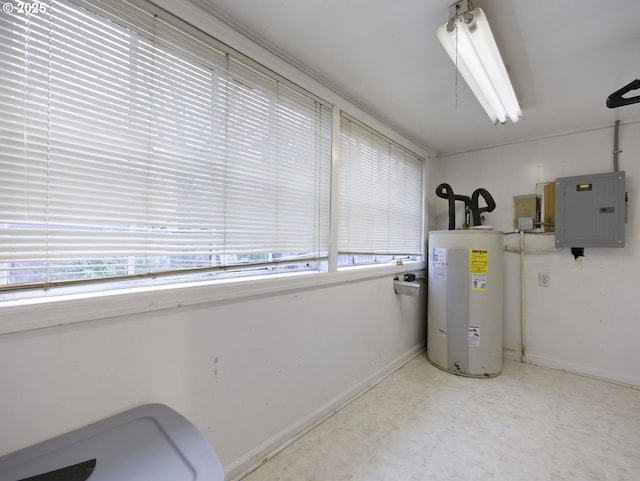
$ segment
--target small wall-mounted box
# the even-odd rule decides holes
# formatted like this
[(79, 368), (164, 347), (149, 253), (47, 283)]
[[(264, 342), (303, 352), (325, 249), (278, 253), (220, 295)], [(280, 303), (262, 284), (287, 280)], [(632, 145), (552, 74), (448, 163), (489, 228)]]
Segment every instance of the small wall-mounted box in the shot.
[(616, 172), (560, 178), (556, 179), (555, 218), (555, 242), (557, 247), (625, 247), (625, 172)]

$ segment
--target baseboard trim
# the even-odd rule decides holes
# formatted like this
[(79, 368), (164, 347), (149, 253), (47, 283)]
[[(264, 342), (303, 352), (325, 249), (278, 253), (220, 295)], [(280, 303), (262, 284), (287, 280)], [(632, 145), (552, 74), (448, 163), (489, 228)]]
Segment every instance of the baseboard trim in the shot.
[(424, 351), (426, 347), (421, 343), (363, 380), (348, 390), (342, 393), (306, 417), (300, 420), (288, 428), (278, 433), (225, 467), (227, 479), (237, 481), (254, 471), (267, 461), (272, 458), (335, 413), (365, 393), (391, 374)]
[[(525, 362), (531, 364), (562, 371), (599, 380), (613, 383), (629, 387), (636, 389), (640, 389), (640, 378), (626, 375), (610, 371), (599, 369), (570, 362), (529, 353), (527, 353)], [(506, 350), (503, 350), (503, 357), (510, 360), (521, 361), (520, 351)]]
[(534, 364), (568, 372), (574, 374), (580, 375), (600, 380), (619, 384), (637, 389), (640, 389), (640, 378), (600, 369), (598, 369), (582, 365), (531, 354), (527, 354), (527, 362)]

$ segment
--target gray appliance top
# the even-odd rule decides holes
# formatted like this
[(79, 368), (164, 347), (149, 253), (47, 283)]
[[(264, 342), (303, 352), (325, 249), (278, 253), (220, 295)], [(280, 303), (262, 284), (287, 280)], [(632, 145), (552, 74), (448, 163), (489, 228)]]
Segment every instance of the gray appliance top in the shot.
[(149, 404), (125, 412), (52, 439), (10, 454), (0, 458), (0, 481), (224, 481), (225, 477), (223, 468), (216, 454), (195, 426), (177, 412), (162, 404)]

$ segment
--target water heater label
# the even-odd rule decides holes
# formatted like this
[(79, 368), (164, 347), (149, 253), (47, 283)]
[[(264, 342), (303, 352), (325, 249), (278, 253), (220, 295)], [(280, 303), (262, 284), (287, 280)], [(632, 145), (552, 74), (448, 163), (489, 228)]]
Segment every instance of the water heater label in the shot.
[(470, 251), (469, 262), (469, 272), (472, 274), (488, 274), (488, 250), (479, 250), (473, 249)]
[(483, 291), (487, 289), (487, 275), (485, 274), (472, 274), (472, 290), (481, 290)]
[(472, 290), (483, 291), (487, 289), (488, 258), (488, 250), (483, 250), (471, 249), (469, 259), (469, 269), (472, 279)]
[(480, 326), (470, 325), (468, 327), (468, 343), (469, 347), (479, 347), (480, 345)]
[(433, 278), (434, 279), (446, 280), (447, 276), (446, 265), (446, 248), (433, 248), (432, 250), (431, 263)]

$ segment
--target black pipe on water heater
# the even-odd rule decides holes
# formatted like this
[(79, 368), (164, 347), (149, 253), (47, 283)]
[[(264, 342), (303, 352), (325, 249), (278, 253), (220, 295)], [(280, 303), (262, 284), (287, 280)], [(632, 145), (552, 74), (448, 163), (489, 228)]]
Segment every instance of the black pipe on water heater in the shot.
[[(482, 222), (482, 218), (481, 214), (485, 212), (491, 212), (495, 209), (496, 205), (494, 200), (490, 193), (484, 188), (479, 188), (474, 191), (471, 197), (464, 195), (455, 194), (451, 186), (446, 183), (442, 183), (436, 187), (436, 196), (448, 200), (449, 230), (456, 230), (455, 211), (455, 201), (463, 201), (465, 205), (465, 219), (464, 228), (468, 228), (471, 222), (470, 216), (472, 217), (474, 226), (479, 226)], [(481, 196), (486, 204), (484, 207), (480, 207), (479, 202)]]

